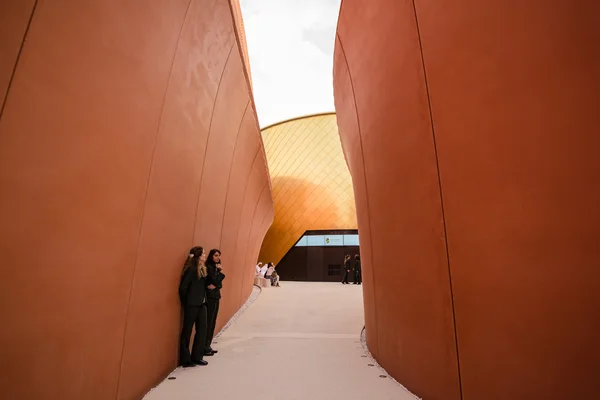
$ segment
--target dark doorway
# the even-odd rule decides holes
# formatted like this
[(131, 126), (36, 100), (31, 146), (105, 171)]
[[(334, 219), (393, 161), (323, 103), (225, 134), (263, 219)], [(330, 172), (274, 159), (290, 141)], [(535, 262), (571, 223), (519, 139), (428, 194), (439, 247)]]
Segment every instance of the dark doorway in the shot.
[[(355, 236), (358, 234), (356, 230), (345, 230), (343, 231), (307, 231), (303, 237), (299, 242), (307, 237), (317, 239), (316, 242), (323, 236), (328, 244), (322, 245), (317, 244), (301, 245), (297, 244), (289, 250), (276, 267), (283, 281), (306, 281), (339, 282), (342, 280), (342, 266), (345, 254), (350, 254), (354, 264), (354, 255), (359, 253), (358, 239), (352, 240), (351, 236)], [(338, 242), (333, 240), (343, 235), (351, 240), (345, 241), (353, 244), (344, 245), (343, 241)], [(331, 241), (327, 240), (331, 237)]]

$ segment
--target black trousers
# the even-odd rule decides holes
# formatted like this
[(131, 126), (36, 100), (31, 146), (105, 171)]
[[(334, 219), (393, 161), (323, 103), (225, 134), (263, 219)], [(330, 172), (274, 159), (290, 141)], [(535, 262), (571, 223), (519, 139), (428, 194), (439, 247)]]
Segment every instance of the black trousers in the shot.
[(211, 344), (213, 339), (216, 322), (219, 309), (220, 299), (208, 298), (207, 301), (207, 332), (205, 346), (205, 351), (211, 351)]
[[(205, 303), (201, 306), (184, 306), (184, 312), (183, 323), (180, 340), (180, 365), (188, 364), (193, 361), (198, 361), (203, 359), (204, 353), (204, 347), (206, 339), (207, 329), (207, 308)], [(192, 330), (195, 324), (196, 330), (191, 354), (190, 355), (189, 347)]]
[(362, 282), (362, 277), (361, 270), (355, 270), (354, 273), (354, 283), (361, 284)]
[(342, 283), (347, 283), (345, 284), (349, 283), (348, 281), (349, 277), (349, 273), (350, 271), (346, 269), (344, 269), (344, 273)]

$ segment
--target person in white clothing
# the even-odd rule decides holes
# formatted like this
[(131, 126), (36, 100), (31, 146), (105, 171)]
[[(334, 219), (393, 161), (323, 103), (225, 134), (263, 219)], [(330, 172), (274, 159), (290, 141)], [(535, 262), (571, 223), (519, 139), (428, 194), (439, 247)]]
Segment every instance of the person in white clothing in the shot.
[(255, 276), (259, 276), (261, 271), (262, 262), (259, 262), (256, 266), (255, 272)]
[(264, 277), (265, 277), (266, 273), (268, 269), (268, 266), (267, 265), (263, 265), (260, 269), (260, 271), (259, 276)]

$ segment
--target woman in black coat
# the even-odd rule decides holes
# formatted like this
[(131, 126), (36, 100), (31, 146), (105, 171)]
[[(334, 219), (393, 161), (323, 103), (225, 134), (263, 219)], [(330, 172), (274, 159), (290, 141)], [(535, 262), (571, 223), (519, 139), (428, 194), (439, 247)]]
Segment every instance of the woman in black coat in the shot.
[(342, 284), (347, 284), (350, 282), (348, 281), (351, 269), (351, 257), (348, 253), (344, 258), (343, 269), (343, 277)]
[(221, 295), (220, 291), (222, 287), (222, 282), (225, 277), (220, 261), (221, 253), (219, 249), (211, 249), (206, 262), (207, 272), (207, 328), (207, 333), (204, 351), (204, 356), (211, 356), (219, 351), (212, 349), (211, 344), (213, 339)]
[[(204, 263), (206, 259), (206, 254), (201, 246), (191, 248), (189, 256), (184, 265), (179, 290), (179, 294), (184, 312), (183, 323), (180, 340), (180, 365), (184, 367), (192, 367), (196, 365), (205, 365), (208, 363), (203, 360), (207, 329), (206, 285), (207, 269)], [(196, 329), (191, 355), (189, 350), (189, 346), (191, 334), (194, 324)]]

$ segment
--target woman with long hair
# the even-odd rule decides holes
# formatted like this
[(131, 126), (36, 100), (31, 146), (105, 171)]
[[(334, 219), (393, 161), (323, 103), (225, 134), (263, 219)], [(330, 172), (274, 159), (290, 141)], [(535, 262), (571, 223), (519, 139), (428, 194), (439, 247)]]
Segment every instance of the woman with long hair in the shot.
[[(201, 246), (196, 246), (191, 249), (188, 257), (184, 265), (179, 290), (179, 294), (184, 312), (183, 323), (180, 340), (180, 365), (184, 367), (192, 367), (198, 365), (204, 365), (209, 364), (203, 360), (207, 329), (206, 285), (207, 269), (204, 263), (206, 259), (206, 254)], [(194, 326), (196, 330), (191, 355), (189, 348), (191, 333)]]
[(271, 287), (273, 284), (272, 273), (274, 272), (275, 268), (273, 263), (271, 262), (269, 262), (267, 266), (267, 270), (265, 273), (265, 278), (270, 280), (271, 284)]
[(206, 262), (207, 272), (207, 328), (207, 332), (204, 353), (205, 356), (211, 356), (219, 351), (212, 349), (211, 344), (213, 339), (217, 316), (218, 314), (221, 295), (220, 291), (222, 287), (222, 282), (225, 277), (220, 259), (222, 253), (217, 249), (211, 249)]
[(349, 284), (348, 278), (350, 273), (351, 267), (350, 263), (351, 257), (348, 253), (344, 258), (343, 267), (343, 277), (342, 284)]

